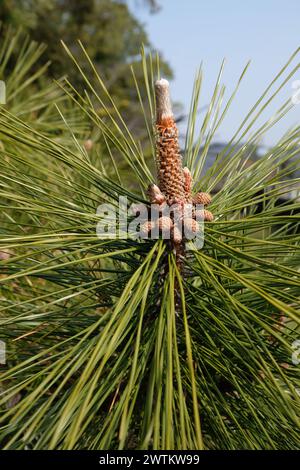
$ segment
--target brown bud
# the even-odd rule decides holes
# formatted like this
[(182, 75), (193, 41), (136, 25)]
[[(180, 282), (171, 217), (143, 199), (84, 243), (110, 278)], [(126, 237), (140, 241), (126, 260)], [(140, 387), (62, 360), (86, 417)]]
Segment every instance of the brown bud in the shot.
[(184, 184), (184, 188), (186, 200), (189, 200), (191, 196), (192, 182), (192, 177), (190, 171), (187, 167), (185, 167), (183, 168)]
[(88, 151), (90, 151), (92, 149), (93, 145), (93, 141), (91, 139), (87, 139), (84, 143), (84, 148)]
[(205, 210), (196, 210), (194, 215), (195, 219), (200, 220), (209, 221), (213, 221), (214, 217), (212, 213), (210, 211), (203, 209)]
[(211, 196), (207, 193), (203, 192), (200, 192), (195, 195), (194, 195), (192, 199), (194, 204), (199, 204), (206, 205), (210, 204), (211, 200)]
[(0, 251), (0, 260), (7, 260), (11, 257), (11, 253), (7, 251)]
[(285, 369), (289, 369), (290, 365), (287, 363), (283, 363), (279, 364), (280, 366), (281, 367)]
[(148, 235), (150, 231), (154, 228), (155, 223), (152, 221), (145, 221), (140, 227), (140, 233), (142, 238), (148, 238)]
[(199, 225), (197, 221), (191, 218), (185, 218), (184, 221), (184, 228), (185, 232), (197, 233), (200, 230)]
[(176, 224), (179, 229), (180, 226), (181, 228), (183, 224), (184, 214), (183, 207), (179, 205), (172, 205), (171, 208), (172, 219), (175, 226)]
[(162, 193), (158, 186), (154, 184), (149, 185), (147, 192), (151, 203), (152, 204), (157, 204), (159, 205), (165, 202), (165, 197)]
[(181, 243), (182, 239), (182, 235), (181, 231), (175, 224), (172, 231), (172, 238), (174, 242), (174, 243), (178, 244)]
[(165, 216), (161, 216), (157, 221), (158, 228), (163, 231), (170, 231), (173, 226), (173, 222), (172, 221), (169, 217)]

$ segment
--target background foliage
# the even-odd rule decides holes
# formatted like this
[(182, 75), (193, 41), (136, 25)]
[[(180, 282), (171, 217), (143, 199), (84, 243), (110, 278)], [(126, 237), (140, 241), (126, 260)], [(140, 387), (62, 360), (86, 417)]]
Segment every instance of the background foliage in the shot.
[[(48, 74), (55, 78), (67, 76), (77, 88), (82, 90), (84, 86), (83, 78), (72, 65), (67, 55), (62, 54), (61, 39), (68, 45), (82, 67), (88, 73), (88, 69), (85, 58), (78, 44), (79, 39), (85, 46), (89, 56), (105, 81), (108, 89), (116, 101), (119, 107), (126, 114), (128, 127), (138, 127), (140, 116), (140, 109), (132, 98), (132, 79), (129, 65), (136, 66), (139, 80), (143, 73), (139, 65), (139, 53), (142, 43), (147, 51), (152, 48), (144, 28), (130, 11), (125, 1), (107, 0), (3, 0), (0, 6), (0, 21), (15, 28), (21, 26), (29, 35), (32, 40), (47, 45), (40, 61), (49, 62)], [(162, 70), (165, 76), (171, 77), (172, 73), (166, 62), (161, 61)], [(157, 6), (156, 2), (146, 0), (145, 5), (154, 10)]]

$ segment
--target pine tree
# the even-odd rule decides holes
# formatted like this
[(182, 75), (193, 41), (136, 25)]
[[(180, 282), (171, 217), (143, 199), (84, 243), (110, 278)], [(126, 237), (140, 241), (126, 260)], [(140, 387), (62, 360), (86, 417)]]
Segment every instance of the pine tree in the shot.
[[(300, 126), (289, 131), (255, 163), (247, 167), (244, 157), (247, 150), (255, 148), (270, 127), (287, 113), (292, 105), (290, 98), (282, 104), (276, 114), (255, 128), (259, 117), (299, 68), (298, 49), (256, 102), (206, 175), (202, 171), (209, 147), (231, 104), (246, 69), (229, 99), (225, 102), (220, 75), (197, 137), (195, 127), (202, 75), (200, 71), (195, 82), (185, 148), (180, 152), (175, 125), (170, 112), (170, 102), (156, 61), (143, 55), (144, 82), (135, 79), (137, 100), (145, 91), (149, 102), (141, 104), (156, 172), (146, 163), (143, 152), (91, 61), (90, 66), (95, 76), (92, 84), (84, 73), (86, 94), (78, 94), (70, 82), (65, 83), (66, 96), (76, 104), (78, 112), (95, 125), (105, 142), (110, 161), (105, 161), (104, 154), (81, 140), (61, 111), (62, 122), (65, 127), (62, 141), (3, 106), (0, 110), (1, 166), (0, 192), (2, 215), (0, 250), (2, 255), (1, 278), (0, 338), (7, 344), (7, 362), (1, 369), (0, 415), (0, 442), (3, 449), (299, 449), (299, 366), (297, 362), (297, 341), (299, 337), (299, 200), (295, 195), (282, 205), (277, 202), (300, 182), (289, 175), (299, 166)], [(144, 239), (96, 236), (97, 208), (102, 202), (117, 208), (120, 196), (135, 204), (166, 203), (210, 203), (204, 226), (204, 246), (200, 250), (189, 246), (185, 239)], [(134, 190), (127, 187), (122, 168), (122, 161), (135, 181)], [(222, 190), (210, 197), (220, 180), (224, 181)], [(67, 49), (79, 72), (81, 66)]]

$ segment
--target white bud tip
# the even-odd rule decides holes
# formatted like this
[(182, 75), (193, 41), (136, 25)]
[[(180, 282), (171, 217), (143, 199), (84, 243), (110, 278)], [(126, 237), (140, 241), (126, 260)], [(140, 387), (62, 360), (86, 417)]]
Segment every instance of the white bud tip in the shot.
[(156, 106), (157, 104), (157, 120), (158, 124), (161, 121), (172, 117), (172, 110), (170, 97), (169, 90), (169, 82), (165, 79), (160, 79), (155, 82)]
[(169, 81), (163, 78), (161, 79), (160, 79), (155, 82), (155, 86), (158, 87), (166, 88), (169, 87)]

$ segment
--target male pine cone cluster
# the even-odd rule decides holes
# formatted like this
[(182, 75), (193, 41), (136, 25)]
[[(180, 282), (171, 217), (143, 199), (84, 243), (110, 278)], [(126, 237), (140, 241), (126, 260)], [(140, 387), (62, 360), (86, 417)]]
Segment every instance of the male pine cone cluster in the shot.
[[(156, 224), (161, 233), (167, 232), (170, 233), (170, 238), (175, 245), (182, 243), (187, 230), (196, 234), (200, 229), (198, 220), (213, 221), (213, 214), (206, 209), (197, 209), (197, 205), (201, 205), (205, 207), (211, 202), (211, 198), (209, 194), (202, 192), (192, 195), (192, 178), (188, 167), (182, 168), (182, 160), (178, 140), (178, 131), (172, 111), (169, 90), (169, 84), (167, 80), (162, 79), (155, 82), (156, 102), (156, 129), (157, 133), (156, 148), (158, 179), (159, 186), (153, 184), (148, 187), (148, 196), (151, 204), (155, 204), (159, 206), (158, 217), (156, 221), (146, 221), (142, 227), (142, 233), (146, 237)], [(165, 211), (167, 206), (172, 207), (171, 211)]]

